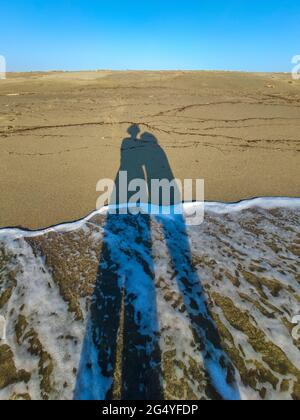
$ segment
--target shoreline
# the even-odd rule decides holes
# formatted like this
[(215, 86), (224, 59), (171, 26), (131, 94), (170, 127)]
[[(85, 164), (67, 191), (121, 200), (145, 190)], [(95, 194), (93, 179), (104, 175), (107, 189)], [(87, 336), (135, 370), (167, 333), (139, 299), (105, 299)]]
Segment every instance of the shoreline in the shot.
[[(288, 197), (257, 197), (250, 199), (242, 200), (235, 202), (222, 202), (204, 201), (204, 211), (207, 212), (220, 215), (246, 211), (246, 210), (258, 208), (259, 209), (269, 210), (276, 209), (300, 209), (300, 198)], [(111, 206), (105, 206), (99, 210), (95, 210), (86, 216), (77, 220), (64, 222), (50, 226), (37, 229), (28, 229), (25, 227), (0, 227), (0, 242), (2, 237), (4, 238), (8, 235), (20, 235), (20, 237), (34, 237), (44, 235), (53, 232), (61, 232), (63, 233), (76, 230), (86, 224), (94, 217), (98, 215), (106, 215), (110, 207)], [(202, 205), (202, 203), (196, 202), (190, 202), (182, 203), (184, 211), (198, 205)]]

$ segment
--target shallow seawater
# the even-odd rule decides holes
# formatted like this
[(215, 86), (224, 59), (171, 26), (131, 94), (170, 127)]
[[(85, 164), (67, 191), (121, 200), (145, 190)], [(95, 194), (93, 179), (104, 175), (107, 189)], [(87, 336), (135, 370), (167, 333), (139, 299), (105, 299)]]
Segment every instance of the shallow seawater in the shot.
[(105, 211), (94, 213), (84, 220), (37, 232), (6, 229), (0, 231), (0, 317), (4, 317), (6, 331), (0, 342), (0, 399), (93, 399), (137, 397), (171, 399), (300, 399), (300, 341), (294, 320), (300, 313), (300, 199), (257, 199), (236, 204), (206, 203), (204, 222), (198, 226), (188, 226), (182, 216), (109, 216)]

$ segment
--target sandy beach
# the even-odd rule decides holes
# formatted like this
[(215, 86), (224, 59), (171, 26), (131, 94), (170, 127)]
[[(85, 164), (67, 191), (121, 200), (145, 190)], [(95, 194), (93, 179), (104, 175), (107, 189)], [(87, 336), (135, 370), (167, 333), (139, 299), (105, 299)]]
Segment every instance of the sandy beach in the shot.
[(0, 80), (0, 190), (1, 194), (0, 227), (14, 226), (35, 229), (82, 218), (95, 209), (97, 197), (96, 184), (101, 177), (114, 179), (120, 164), (120, 146), (124, 138), (128, 137), (127, 130), (132, 123), (140, 124), (141, 132), (152, 132), (166, 153), (176, 178), (204, 178), (206, 187), (205, 200), (230, 202), (260, 196), (278, 196), (299, 197), (300, 139), (300, 82), (293, 81), (290, 74), (235, 73), (225, 72), (120, 72), (101, 71), (95, 72), (65, 73), (61, 72), (8, 74), (7, 80)]

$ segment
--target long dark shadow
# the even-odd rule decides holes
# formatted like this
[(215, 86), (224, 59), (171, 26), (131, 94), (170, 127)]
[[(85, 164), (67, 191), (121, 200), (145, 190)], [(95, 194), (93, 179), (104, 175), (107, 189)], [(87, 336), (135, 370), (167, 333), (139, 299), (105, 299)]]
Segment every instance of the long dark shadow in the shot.
[[(150, 223), (150, 216), (146, 214), (108, 214), (104, 230), (103, 244), (96, 283), (93, 296), (88, 326), (83, 348), (74, 399), (82, 399), (86, 400), (97, 399), (147, 400), (152, 399), (163, 400), (161, 373), (161, 357), (158, 342), (158, 326), (156, 301), (154, 264), (152, 256), (152, 245)], [(145, 179), (141, 144), (137, 137), (140, 130), (136, 125), (128, 129), (130, 137), (123, 140), (121, 148), (121, 159), (120, 168), (115, 180), (116, 188), (116, 197), (119, 197), (119, 176), (121, 172), (127, 172), (127, 187), (133, 179)], [(123, 205), (127, 203), (113, 200), (110, 205)]]
[[(103, 245), (85, 340), (83, 347), (74, 399), (144, 399), (149, 400), (164, 399), (161, 366), (161, 355), (158, 342), (159, 332), (155, 285), (155, 269), (152, 253), (151, 226), (151, 216), (147, 214), (108, 214), (104, 231)], [(156, 217), (156, 221), (160, 224), (169, 253), (172, 268), (188, 314), (198, 348), (202, 352), (207, 379), (207, 395), (214, 399), (239, 399), (235, 377), (235, 371), (228, 357), (222, 349), (220, 336), (210, 314), (200, 280), (192, 264), (192, 258), (187, 229), (183, 215), (179, 214), (172, 214), (167, 217), (162, 215)], [(134, 179), (143, 179), (148, 183), (149, 195), (149, 203), (159, 205), (165, 204), (161, 195), (156, 203), (151, 195), (151, 179), (174, 181), (174, 176), (166, 155), (155, 137), (149, 133), (145, 133), (138, 139), (139, 127), (133, 126), (128, 129), (130, 137), (123, 140), (121, 151), (121, 160), (120, 169), (116, 177), (116, 185), (118, 185), (120, 171), (127, 171), (128, 184)], [(181, 198), (175, 186), (168, 205), (172, 208)], [(118, 205), (126, 203), (117, 202)]]
[[(209, 311), (204, 292), (199, 277), (192, 264), (192, 255), (185, 221), (182, 214), (172, 214), (167, 217), (163, 216), (155, 217), (161, 226), (167, 246), (174, 274), (190, 319), (196, 343), (203, 356), (207, 379), (207, 395), (214, 399), (239, 399), (235, 377), (235, 370), (227, 356), (222, 349), (220, 337), (217, 328)], [(144, 133), (141, 137), (144, 148), (143, 153), (151, 204), (160, 205), (165, 205), (163, 197), (159, 196), (159, 203), (155, 202), (157, 197), (151, 197), (151, 183), (152, 179), (174, 181), (175, 178), (166, 154), (155, 137), (150, 133)], [(182, 203), (181, 193), (174, 185), (169, 202), (171, 207)]]

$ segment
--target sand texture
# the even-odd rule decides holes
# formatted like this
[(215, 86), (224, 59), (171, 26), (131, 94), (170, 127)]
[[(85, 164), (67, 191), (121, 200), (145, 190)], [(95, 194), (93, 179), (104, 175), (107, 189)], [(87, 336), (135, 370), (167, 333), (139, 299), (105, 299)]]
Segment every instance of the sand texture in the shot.
[(300, 162), (300, 82), (293, 81), (290, 74), (257, 74), (217, 72), (101, 72), (9, 74), (7, 80), (0, 81), (0, 226), (20, 226), (28, 228), (39, 228), (84, 217), (96, 208), (96, 182), (102, 178), (114, 178), (120, 166), (120, 147), (124, 138), (128, 137), (127, 130), (132, 123), (138, 123), (142, 132), (152, 132), (166, 153), (174, 175), (179, 178), (204, 178), (206, 185), (206, 200), (219, 201), (231, 201), (260, 196), (300, 196), (299, 174)]

